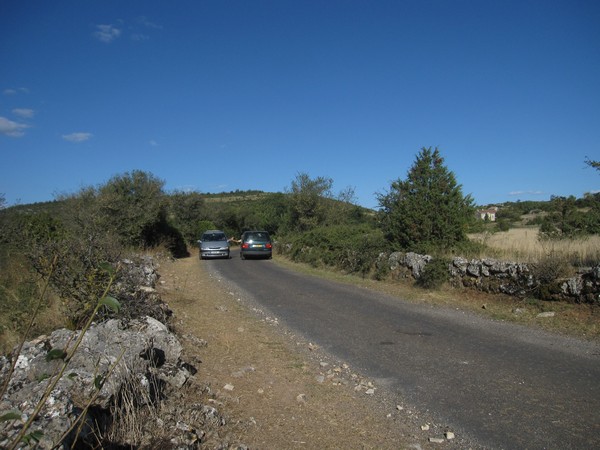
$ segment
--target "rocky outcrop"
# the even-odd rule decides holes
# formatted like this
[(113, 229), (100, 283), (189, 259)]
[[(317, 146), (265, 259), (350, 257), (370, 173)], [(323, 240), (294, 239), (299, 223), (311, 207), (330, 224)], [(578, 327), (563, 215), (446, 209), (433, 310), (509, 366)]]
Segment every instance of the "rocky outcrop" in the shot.
[[(153, 287), (158, 278), (155, 261), (143, 258), (137, 261), (125, 261), (126, 274), (119, 281), (114, 293), (121, 303), (131, 302), (122, 317), (103, 320), (93, 325), (81, 336), (82, 330), (60, 329), (25, 343), (18, 354), (0, 357), (0, 416), (0, 448), (9, 448), (17, 442), (16, 448), (63, 449), (74, 448), (141, 447), (198, 448), (209, 428), (222, 426), (225, 420), (214, 407), (200, 404), (186, 405), (182, 408), (179, 402), (172, 402), (171, 413), (160, 417), (156, 412), (173, 398), (178, 399), (197, 369), (182, 359), (182, 344), (164, 320), (172, 314)], [(135, 422), (136, 436), (130, 436), (120, 428), (127, 421)], [(30, 418), (34, 418), (19, 441), (15, 441)], [(136, 311), (145, 311), (156, 314), (135, 317)]]
[[(111, 408), (124, 393), (146, 403), (154, 403), (164, 396), (169, 387), (180, 388), (195, 370), (181, 360), (181, 344), (165, 325), (150, 317), (130, 321), (125, 328), (122, 321), (115, 319), (93, 326), (84, 335), (80, 345), (68, 362), (67, 369), (61, 376), (59, 371), (65, 362), (63, 358), (48, 359), (49, 352), (59, 350), (69, 352), (81, 331), (57, 330), (49, 336), (42, 336), (25, 344), (17, 358), (14, 372), (8, 382), (7, 389), (0, 403), (1, 411), (19, 411), (22, 420), (2, 423), (1, 433), (4, 439), (0, 447), (5, 447), (17, 435), (23, 424), (35, 411), (36, 406), (48, 395), (27, 434), (34, 435), (40, 431), (38, 448), (53, 448), (57, 442), (62, 442), (63, 448), (69, 448), (76, 438), (80, 441), (78, 445), (97, 445), (97, 436), (102, 436), (106, 430), (97, 430), (99, 423), (107, 423)], [(7, 379), (11, 361), (3, 356), (0, 360), (0, 375), (3, 381)], [(83, 425), (80, 431), (74, 424), (79, 419)]]

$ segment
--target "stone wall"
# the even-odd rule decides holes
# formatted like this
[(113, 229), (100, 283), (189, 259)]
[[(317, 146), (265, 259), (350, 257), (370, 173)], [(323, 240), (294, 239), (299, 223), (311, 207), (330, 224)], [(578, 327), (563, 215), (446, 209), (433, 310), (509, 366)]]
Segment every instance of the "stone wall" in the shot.
[[(521, 263), (491, 259), (468, 259), (460, 257), (455, 257), (447, 264), (451, 283), (455, 286), (461, 286), (491, 293), (500, 293), (522, 297), (528, 296), (535, 297), (541, 297), (546, 300), (561, 300), (580, 303), (589, 303), (596, 304), (600, 303), (600, 265), (594, 267), (581, 270), (573, 277), (556, 280), (549, 282), (543, 282), (535, 277), (535, 266)], [(380, 268), (383, 263), (391, 272), (393, 277), (411, 277), (417, 280), (426, 266), (433, 258), (429, 255), (422, 255), (410, 252), (393, 252), (388, 254), (383, 252), (379, 257), (377, 263)]]

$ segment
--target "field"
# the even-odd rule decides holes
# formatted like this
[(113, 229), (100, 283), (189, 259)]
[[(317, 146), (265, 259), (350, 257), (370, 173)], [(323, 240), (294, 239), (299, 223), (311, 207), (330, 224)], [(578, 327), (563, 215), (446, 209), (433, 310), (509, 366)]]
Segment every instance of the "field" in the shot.
[(505, 232), (488, 233), (490, 232), (473, 234), (469, 236), (473, 241), (484, 243), (492, 254), (480, 255), (482, 257), (492, 257), (507, 260), (513, 260), (518, 262), (531, 263), (538, 262), (550, 257), (563, 260), (576, 267), (597, 265), (600, 261), (600, 236), (596, 235), (574, 239), (552, 240), (539, 240), (537, 227), (524, 227), (520, 228), (512, 228)]

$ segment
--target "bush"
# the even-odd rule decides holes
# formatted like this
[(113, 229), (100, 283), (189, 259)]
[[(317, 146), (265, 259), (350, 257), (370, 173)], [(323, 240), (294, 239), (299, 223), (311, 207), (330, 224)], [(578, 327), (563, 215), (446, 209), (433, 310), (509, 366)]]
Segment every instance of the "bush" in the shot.
[(359, 273), (364, 276), (372, 270), (379, 254), (386, 250), (387, 244), (382, 232), (367, 225), (340, 225), (325, 227), (321, 227), (302, 233), (280, 238), (278, 247), (282, 253), (287, 254), (292, 260), (310, 264), (315, 267), (322, 265), (338, 268), (348, 273)]
[(450, 276), (449, 271), (449, 261), (443, 258), (435, 258), (428, 263), (423, 269), (419, 278), (416, 280), (416, 284), (420, 287), (427, 289), (436, 289), (440, 287), (449, 280)]
[(509, 230), (510, 228), (510, 222), (507, 220), (503, 219), (496, 222), (496, 230), (501, 232), (505, 232)]

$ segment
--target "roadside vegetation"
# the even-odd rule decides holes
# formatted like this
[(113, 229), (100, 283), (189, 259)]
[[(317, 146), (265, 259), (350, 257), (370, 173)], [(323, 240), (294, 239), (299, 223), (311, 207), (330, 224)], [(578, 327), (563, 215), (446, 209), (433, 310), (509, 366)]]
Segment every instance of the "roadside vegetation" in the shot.
[[(163, 181), (149, 173), (138, 171), (116, 175), (100, 186), (85, 187), (73, 194), (62, 196), (51, 202), (7, 207), (4, 196), (0, 197), (0, 350), (8, 353), (23, 336), (26, 322), (47, 281), (48, 287), (30, 334), (41, 334), (60, 326), (79, 327), (89, 319), (109, 280), (106, 268), (136, 253), (153, 250), (177, 257), (186, 257), (202, 232), (211, 228), (223, 229), (228, 236), (237, 237), (247, 229), (264, 229), (273, 235), (279, 254), (294, 262), (304, 263), (314, 268), (328, 268), (367, 279), (386, 280), (389, 274), (375, 263), (382, 252), (398, 251), (428, 253), (435, 258), (417, 284), (428, 289), (441, 287), (445, 280), (443, 267), (448, 258), (458, 255), (468, 258), (492, 257), (536, 264), (547, 271), (549, 277), (563, 277), (582, 267), (599, 265), (600, 259), (600, 194), (586, 194), (582, 199), (555, 197), (546, 202), (516, 202), (499, 205), (495, 221), (477, 219), (472, 198), (465, 194), (437, 148), (422, 148), (405, 177), (394, 180), (386, 192), (377, 194), (379, 208), (375, 211), (357, 205), (352, 186), (336, 192), (331, 178), (298, 173), (284, 192), (238, 191), (225, 193), (165, 192)], [(590, 170), (600, 170), (597, 162), (587, 159)], [(125, 302), (120, 314), (134, 315)]]
[[(273, 235), (280, 256), (286, 261), (301, 263), (312, 270), (328, 270), (341, 275), (376, 284), (383, 290), (395, 290), (399, 284), (398, 279), (390, 280), (389, 269), (376, 263), (381, 254), (394, 251), (426, 253), (433, 257), (418, 279), (405, 288), (429, 293), (431, 298), (446, 298), (440, 288), (446, 286), (448, 261), (453, 256), (508, 259), (532, 264), (547, 283), (575, 273), (579, 268), (600, 264), (600, 194), (586, 194), (582, 199), (554, 197), (549, 202), (517, 202), (498, 205), (495, 221), (478, 219), (472, 198), (465, 194), (437, 148), (422, 148), (406, 176), (393, 181), (386, 192), (377, 194), (379, 208), (375, 211), (357, 206), (352, 186), (335, 193), (331, 178), (298, 173), (283, 193), (246, 191), (212, 194), (193, 192), (165, 192), (163, 181), (149, 173), (138, 171), (116, 175), (100, 186), (85, 187), (73, 194), (62, 196), (51, 202), (7, 207), (4, 195), (0, 194), (0, 349), (6, 355), (26, 340), (61, 327), (86, 330), (92, 321), (115, 317), (130, 319), (147, 313), (135, 298), (114, 298), (111, 289), (123, 282), (117, 269), (124, 260), (149, 251), (177, 258), (186, 257), (203, 231), (218, 227), (234, 238), (249, 229), (264, 229)], [(565, 305), (558, 307), (586, 328), (581, 334), (598, 335), (597, 313), (600, 302), (593, 300), (585, 317)], [(521, 300), (541, 311), (542, 297)], [(491, 308), (498, 318), (506, 318), (501, 308)], [(587, 159), (591, 169), (600, 170), (600, 163)], [(62, 352), (57, 357), (68, 361), (68, 353)], [(572, 332), (572, 327), (559, 327)], [(22, 435), (35, 440), (36, 436)]]

